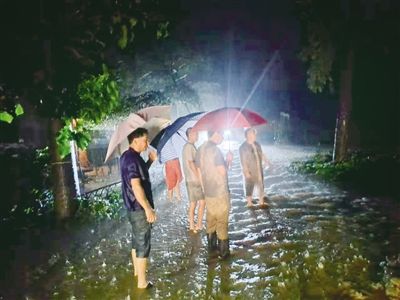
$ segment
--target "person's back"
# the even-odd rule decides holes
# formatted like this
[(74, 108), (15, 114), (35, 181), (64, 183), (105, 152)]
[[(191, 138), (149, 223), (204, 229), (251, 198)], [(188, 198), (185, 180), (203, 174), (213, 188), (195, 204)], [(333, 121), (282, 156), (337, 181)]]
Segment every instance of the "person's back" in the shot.
[(229, 254), (228, 224), (230, 205), (230, 198), (227, 177), (227, 166), (221, 151), (216, 145), (222, 142), (223, 138), (222, 134), (218, 132), (209, 131), (209, 140), (202, 145), (199, 150), (196, 157), (196, 165), (200, 170), (202, 183), (204, 191), (206, 206), (206, 213), (208, 248), (210, 252), (216, 249), (218, 243), (219, 252), (220, 256), (225, 259)]
[(224, 195), (229, 193), (228, 188), (228, 182), (226, 172), (224, 176), (218, 171), (218, 167), (223, 166), (226, 170), (226, 165), (222, 153), (215, 143), (207, 140), (199, 149), (199, 164), (201, 172), (203, 183), (204, 192), (206, 197), (216, 197)]

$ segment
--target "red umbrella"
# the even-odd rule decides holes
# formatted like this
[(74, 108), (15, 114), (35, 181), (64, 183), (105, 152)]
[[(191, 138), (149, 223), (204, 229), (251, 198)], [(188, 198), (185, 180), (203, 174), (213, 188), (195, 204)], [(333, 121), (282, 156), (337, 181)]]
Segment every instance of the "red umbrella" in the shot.
[(221, 130), (233, 128), (243, 128), (266, 124), (268, 121), (258, 114), (252, 111), (247, 109), (243, 109), (235, 107), (225, 107), (206, 113), (193, 127), (193, 129), (198, 131), (205, 130)]

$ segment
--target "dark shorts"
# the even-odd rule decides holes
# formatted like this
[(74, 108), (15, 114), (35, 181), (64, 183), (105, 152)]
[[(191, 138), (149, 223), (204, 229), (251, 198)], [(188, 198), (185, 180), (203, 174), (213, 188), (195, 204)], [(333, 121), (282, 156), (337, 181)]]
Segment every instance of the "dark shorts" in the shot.
[(149, 257), (150, 250), (151, 246), (150, 242), (151, 234), (151, 224), (147, 222), (146, 216), (144, 211), (140, 210), (141, 211), (128, 211), (127, 213), (132, 229), (132, 249), (136, 250), (136, 256), (140, 258), (145, 258)]
[(200, 184), (196, 182), (186, 182), (187, 191), (188, 193), (188, 197), (190, 202), (196, 202), (200, 200), (204, 200), (204, 196), (201, 184)]
[(262, 181), (249, 179), (245, 179), (245, 191), (246, 197), (252, 196), (253, 195), (254, 187), (258, 185), (259, 189), (263, 191), (264, 189), (264, 185)]

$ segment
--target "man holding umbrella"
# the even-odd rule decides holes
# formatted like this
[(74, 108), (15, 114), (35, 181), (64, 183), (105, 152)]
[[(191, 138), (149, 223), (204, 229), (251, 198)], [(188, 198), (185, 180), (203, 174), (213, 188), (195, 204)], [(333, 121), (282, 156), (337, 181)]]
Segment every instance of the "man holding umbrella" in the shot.
[(196, 166), (200, 168), (202, 181), (206, 204), (206, 209), (207, 233), (209, 249), (212, 250), (217, 247), (217, 239), (221, 257), (225, 259), (229, 254), (228, 223), (230, 204), (230, 197), (228, 185), (228, 167), (232, 161), (232, 152), (228, 152), (226, 162), (224, 159), (221, 150), (216, 146), (223, 142), (223, 135), (222, 130), (237, 128), (250, 127), (268, 123), (265, 119), (258, 114), (243, 107), (224, 107), (209, 112), (203, 115), (192, 128), (197, 131), (204, 130), (208, 130), (208, 141), (201, 146), (196, 156)]
[(226, 258), (230, 253), (229, 249), (228, 228), (228, 224), (230, 205), (230, 195), (228, 185), (228, 164), (232, 159), (232, 154), (228, 153), (226, 162), (221, 151), (217, 146), (223, 142), (223, 133), (218, 131), (208, 130), (208, 140), (199, 149), (196, 155), (196, 165), (200, 170), (206, 205), (206, 213), (207, 231), (208, 247), (210, 251), (218, 249), (221, 257)]

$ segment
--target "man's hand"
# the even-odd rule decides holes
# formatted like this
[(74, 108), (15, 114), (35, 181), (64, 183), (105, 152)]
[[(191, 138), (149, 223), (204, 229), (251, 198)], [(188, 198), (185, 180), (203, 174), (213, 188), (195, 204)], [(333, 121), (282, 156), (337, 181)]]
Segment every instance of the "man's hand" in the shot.
[(156, 220), (156, 214), (154, 210), (155, 209), (150, 208), (150, 209), (145, 210), (146, 217), (148, 222), (150, 223), (154, 223)]
[(149, 158), (153, 163), (156, 159), (157, 161), (157, 152), (155, 151), (149, 151), (148, 156)]
[(244, 174), (245, 178), (250, 178), (251, 176), (250, 172), (249, 171), (245, 171)]

